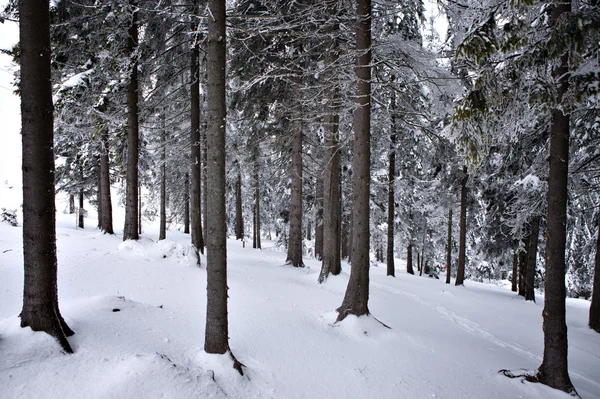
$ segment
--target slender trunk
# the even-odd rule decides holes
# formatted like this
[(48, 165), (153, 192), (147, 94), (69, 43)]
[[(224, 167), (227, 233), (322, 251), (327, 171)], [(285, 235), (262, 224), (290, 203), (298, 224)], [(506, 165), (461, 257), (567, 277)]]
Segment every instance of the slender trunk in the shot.
[(97, 190), (97, 225), (98, 229), (102, 230), (102, 175), (100, 162), (100, 158), (98, 158), (99, 163), (98, 164), (99, 169), (98, 167), (99, 173), (98, 171)]
[(324, 203), (323, 199), (324, 195), (324, 182), (322, 177), (318, 175), (316, 183), (316, 206), (315, 229), (315, 258), (318, 260), (322, 260), (323, 256), (324, 234), (324, 208), (323, 210)]
[(408, 243), (410, 244), (407, 247), (407, 273), (414, 275), (413, 263), (413, 259), (412, 252), (413, 247), (412, 243)]
[(306, 238), (308, 241), (312, 241), (312, 221), (309, 219), (307, 223), (306, 232)]
[(140, 236), (142, 233), (142, 186), (138, 184), (138, 208), (139, 206), (138, 213), (138, 232)]
[(241, 171), (238, 170), (238, 176), (236, 182), (236, 218), (235, 229), (236, 239), (243, 240), (244, 238), (244, 230), (242, 210), (242, 190), (241, 188), (242, 184), (241, 175)]
[[(84, 193), (83, 188), (81, 188), (78, 195), (79, 199), (79, 208), (78, 223), (78, 227), (82, 229), (84, 228), (85, 211), (84, 206)], [(81, 178), (83, 175), (83, 173), (81, 173)]]
[(452, 260), (451, 256), (452, 252), (452, 209), (450, 206), (448, 214), (448, 230), (447, 241), (446, 264), (446, 284), (450, 284), (451, 276), (451, 264)]
[(519, 272), (518, 291), (518, 295), (525, 297), (526, 285), (525, 280), (526, 282), (527, 264), (527, 250), (529, 246), (530, 237), (528, 236), (522, 240), (522, 245), (524, 249), (519, 252)]
[(369, 229), (370, 197), (370, 150), (371, 80), (371, 0), (358, 0), (356, 36), (357, 64), (355, 71), (357, 79), (357, 102), (359, 106), (356, 110), (354, 116), (353, 186), (352, 252), (352, 265), (348, 284), (342, 304), (337, 310), (338, 314), (337, 321), (341, 321), (349, 314), (360, 316), (369, 314), (368, 304), (369, 296), (369, 251), (370, 233)]
[(518, 264), (518, 255), (516, 251), (513, 255), (513, 259), (512, 278), (512, 284), (511, 289), (513, 292), (517, 292), (517, 284)]
[(346, 259), (348, 256), (348, 228), (347, 217), (343, 216), (345, 217), (342, 217), (341, 228), (341, 255), (342, 259)]
[[(127, 92), (127, 106), (128, 118), (127, 151), (126, 188), (126, 198), (125, 221), (123, 237), (124, 241), (129, 239), (136, 240), (139, 238), (138, 225), (138, 168), (139, 146), (138, 103), (138, 67), (137, 54), (138, 38), (137, 11), (133, 11), (131, 24), (128, 32), (126, 52), (131, 58), (131, 66), (130, 79)], [(137, 5), (133, 3), (134, 9)]]
[[(395, 156), (396, 136), (396, 119), (395, 114), (392, 114), (392, 128), (393, 132), (390, 136), (390, 140), (388, 180), (388, 201), (387, 252), (387, 276), (395, 276), (394, 253), (394, 234), (395, 212), (395, 164), (396, 160)], [(395, 95), (392, 95), (392, 110), (395, 109)]]
[(159, 240), (163, 240), (166, 239), (166, 149), (167, 145), (166, 136), (166, 130), (164, 126), (164, 115), (163, 118), (163, 124), (161, 134), (161, 186), (160, 209), (160, 219)]
[(100, 193), (101, 199), (100, 203), (101, 213), (101, 230), (108, 234), (114, 234), (112, 212), (112, 202), (110, 188), (110, 166), (109, 153), (108, 128), (104, 127), (100, 137), (101, 143), (100, 168), (100, 186), (101, 188)]
[(49, 2), (44, 0), (22, 0), (18, 3), (20, 19), (20, 48), (22, 149), (23, 213), (23, 246), (24, 276), (23, 307), (20, 315), (22, 327), (29, 327), (34, 331), (44, 331), (57, 339), (65, 352), (72, 353), (72, 349), (66, 337), (74, 334), (62, 317), (58, 307), (55, 214), (55, 175), (53, 133), (53, 111), (51, 77)]
[[(569, 63), (568, 52), (561, 57), (561, 64), (552, 71), (552, 75), (557, 82), (557, 106), (551, 110), (550, 145), (547, 204), (547, 227), (545, 296), (543, 315), (544, 349), (543, 361), (539, 368), (538, 378), (541, 382), (554, 388), (567, 392), (575, 392), (569, 376), (567, 354), (568, 350), (566, 316), (566, 292), (565, 279), (566, 267), (565, 263), (567, 190), (568, 182), (569, 140), (570, 131), (568, 114), (564, 114), (561, 106), (564, 94), (568, 88), (568, 79)], [(553, 25), (564, 14), (571, 13), (571, 0), (563, 0), (555, 3), (552, 12), (552, 21)]]
[(422, 276), (423, 272), (424, 258), (424, 241), (423, 239), (423, 244), (421, 250), (419, 266), (419, 276)]
[(466, 223), (467, 201), (467, 183), (468, 179), (467, 168), (465, 165), (463, 169), (464, 176), (461, 183), (461, 198), (460, 221), (459, 244), (459, 252), (457, 272), (457, 276), (455, 282), (456, 286), (464, 284), (465, 267), (466, 257)]
[(290, 207), (289, 239), (286, 263), (296, 267), (303, 267), (302, 252), (302, 145), (303, 137), (301, 123), (296, 120), (293, 124), (294, 135), (292, 145), (292, 175)]
[(75, 197), (73, 193), (69, 194), (69, 212), (70, 214), (74, 214), (75, 212)]
[[(589, 327), (600, 333), (600, 224), (599, 222), (598, 230), (596, 251), (595, 260), (595, 266), (594, 275), (592, 296), (590, 309), (589, 316)], [(600, 217), (600, 211), (599, 214)]]
[(184, 233), (189, 235), (190, 231), (190, 192), (189, 177), (189, 173), (186, 172), (184, 180)]
[[(191, 182), (190, 186), (191, 208), (191, 239), (192, 243), (198, 252), (204, 253), (204, 247), (201, 214), (201, 159), (200, 136), (200, 98), (199, 43), (200, 38), (194, 33), (190, 64), (191, 84), (190, 88), (191, 98), (191, 134), (190, 138), (191, 152), (191, 169), (190, 174)], [(194, 0), (194, 15), (199, 13), (197, 0)], [(194, 31), (198, 28), (195, 22), (191, 27)]]
[(254, 177), (255, 182), (254, 195), (255, 206), (254, 207), (254, 229), (253, 244), (253, 248), (261, 249), (261, 242), (260, 231), (261, 227), (260, 210), (260, 167), (259, 160), (260, 156), (258, 143), (255, 148)]
[(531, 234), (530, 234), (527, 265), (527, 270), (525, 299), (528, 300), (535, 301), (534, 282), (536, 270), (537, 253), (539, 230), (540, 217), (538, 215), (532, 219), (531, 226)]

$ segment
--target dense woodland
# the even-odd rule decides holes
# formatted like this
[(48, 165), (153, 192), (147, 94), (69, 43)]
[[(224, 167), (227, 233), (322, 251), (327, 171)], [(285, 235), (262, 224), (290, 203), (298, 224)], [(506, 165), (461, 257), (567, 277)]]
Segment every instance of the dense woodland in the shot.
[[(287, 263), (298, 268), (308, 256), (322, 260), (319, 283), (340, 273), (342, 258), (352, 263), (350, 282), (337, 316), (368, 314), (370, 259), (387, 263), (387, 275), (395, 276), (394, 257), (407, 258), (407, 272), (427, 275), (460, 285), (468, 281), (512, 280), (512, 290), (530, 301), (544, 291), (544, 360), (536, 374), (526, 377), (574, 393), (567, 370), (565, 296), (592, 298), (589, 326), (600, 333), (600, 133), (600, 3), (596, 0), (537, 1), (465, 0), (437, 1), (435, 15), (426, 15), (423, 1), (315, 0), (159, 1), (63, 0), (49, 7), (46, 0), (10, 2), (1, 17), (20, 21), (21, 41), (12, 54), (22, 67), (16, 80), (22, 97), (26, 291), (21, 325), (52, 333), (69, 353), (68, 337), (72, 332), (60, 315), (56, 293), (56, 260), (40, 259), (57, 249), (37, 247), (52, 244), (54, 190), (69, 193), (72, 211), (84, 215), (84, 198), (98, 208), (98, 228), (109, 234), (121, 233), (121, 226), (112, 226), (112, 204), (119, 200), (127, 208), (123, 239), (138, 240), (145, 220), (160, 220), (162, 240), (174, 229), (184, 230), (199, 253), (207, 250), (208, 300), (205, 350), (209, 353), (228, 353), (227, 324), (226, 236), (233, 236), (261, 249), (261, 237), (274, 240), (287, 251)], [(441, 38), (434, 26), (440, 18), (448, 20), (448, 32)], [(35, 309), (34, 296), (45, 294), (47, 310)], [(50, 287), (40, 294), (40, 278), (53, 275)], [(243, 365), (232, 356), (236, 368), (243, 373)], [(37, 217), (46, 206), (46, 220)]]

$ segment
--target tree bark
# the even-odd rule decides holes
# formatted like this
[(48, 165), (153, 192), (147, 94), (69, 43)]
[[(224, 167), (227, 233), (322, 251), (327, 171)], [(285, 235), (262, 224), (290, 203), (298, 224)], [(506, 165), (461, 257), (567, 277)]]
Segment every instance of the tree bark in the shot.
[(348, 256), (348, 227), (347, 218), (346, 216), (342, 216), (341, 229), (341, 255), (342, 259), (346, 259)]
[[(396, 118), (393, 112), (391, 117), (392, 121), (392, 132), (390, 135), (390, 146), (388, 160), (389, 164), (388, 177), (388, 194), (387, 247), (387, 276), (395, 276), (394, 251), (394, 235), (395, 213), (395, 168), (396, 158), (395, 154), (396, 140)], [(395, 110), (395, 94), (392, 94), (391, 106), (392, 110)]]
[[(598, 231), (597, 242), (595, 258), (595, 266), (594, 275), (592, 296), (590, 309), (589, 316), (589, 327), (600, 333), (600, 224), (599, 222)], [(599, 213), (599, 219), (600, 217), (600, 211)]]
[(103, 127), (103, 130), (100, 136), (101, 143), (100, 166), (100, 192), (101, 224), (100, 229), (105, 233), (110, 234), (114, 234), (112, 212), (112, 202), (110, 188), (110, 165), (109, 154), (108, 131), (108, 127)]
[(74, 214), (75, 212), (75, 199), (74, 194), (69, 194), (69, 212), (70, 214)]
[(85, 217), (84, 200), (84, 193), (83, 188), (80, 188), (78, 196), (79, 198), (79, 208), (78, 223), (78, 227), (82, 229), (85, 227), (84, 224)]
[(260, 210), (260, 171), (259, 156), (260, 158), (259, 147), (257, 143), (254, 149), (254, 180), (255, 184), (254, 189), (254, 203), (255, 201), (254, 210), (253, 244), (253, 248), (261, 249), (261, 242), (260, 231), (261, 227)]
[(242, 209), (242, 188), (241, 190), (242, 183), (241, 176), (241, 172), (242, 171), (238, 170), (238, 174), (236, 182), (236, 218), (235, 229), (236, 239), (243, 240), (244, 238), (244, 229)]
[(513, 259), (512, 278), (512, 284), (511, 289), (513, 292), (517, 292), (517, 284), (518, 264), (518, 255), (516, 251), (513, 255)]
[(315, 228), (315, 258), (318, 260), (322, 260), (323, 256), (324, 234), (324, 219), (323, 221), (324, 213), (324, 181), (322, 177), (318, 176), (316, 183), (316, 205)]
[(456, 286), (464, 284), (465, 267), (466, 257), (466, 223), (467, 201), (467, 183), (468, 179), (467, 168), (465, 165), (463, 169), (464, 176), (461, 183), (461, 199), (459, 245), (459, 252), (457, 272), (457, 276), (455, 282)]
[(301, 123), (296, 120), (293, 124), (294, 135), (292, 145), (292, 179), (291, 187), (289, 235), (288, 250), (286, 263), (296, 267), (304, 267), (302, 256), (302, 146), (303, 136)]
[(413, 247), (412, 243), (408, 243), (410, 244), (407, 247), (407, 273), (410, 274), (414, 275), (413, 260), (412, 251)]
[[(198, 252), (204, 253), (204, 240), (203, 242), (201, 199), (202, 195), (201, 188), (201, 158), (200, 135), (200, 82), (199, 59), (199, 38), (197, 33), (192, 34), (193, 42), (191, 53), (191, 60), (190, 64), (191, 84), (190, 88), (191, 98), (191, 134), (190, 138), (191, 152), (191, 169), (190, 173), (191, 183), (190, 187), (191, 207), (191, 241)], [(199, 11), (198, 0), (193, 0), (193, 14), (198, 15)], [(197, 24), (193, 22), (192, 29), (195, 33), (197, 29)]]
[(138, 186), (138, 234), (141, 235), (142, 233), (142, 187), (139, 183)]
[[(552, 71), (552, 75), (557, 82), (557, 107), (551, 110), (550, 145), (547, 202), (547, 230), (545, 296), (543, 315), (544, 349), (543, 361), (538, 370), (539, 381), (556, 389), (571, 393), (575, 392), (568, 373), (568, 350), (566, 316), (565, 255), (566, 240), (568, 168), (570, 131), (568, 114), (564, 114), (560, 107), (563, 97), (569, 86), (568, 79), (569, 63), (568, 52), (561, 57), (561, 64)], [(554, 25), (561, 16), (571, 12), (571, 0), (562, 0), (555, 3), (552, 12), (552, 24)]]
[(519, 252), (519, 271), (518, 292), (518, 296), (525, 296), (526, 286), (527, 262), (527, 252), (529, 245), (530, 237), (528, 236), (522, 240), (522, 245), (524, 249)]
[(136, 4), (133, 1), (132, 6), (134, 9), (131, 24), (129, 28), (127, 40), (126, 51), (131, 58), (131, 66), (130, 79), (127, 92), (127, 110), (128, 114), (127, 155), (126, 184), (126, 199), (125, 220), (123, 240), (131, 239), (135, 240), (139, 239), (138, 224), (138, 168), (139, 146), (138, 103), (138, 64), (136, 51), (138, 44), (138, 33)]
[(190, 192), (189, 177), (189, 173), (186, 172), (184, 179), (184, 233), (189, 235), (190, 231)]
[(166, 130), (164, 124), (164, 114), (163, 117), (163, 124), (161, 134), (161, 186), (160, 209), (160, 221), (159, 236), (159, 240), (163, 240), (166, 239), (166, 147), (167, 149)]
[(446, 265), (446, 284), (450, 284), (451, 280), (451, 270), (452, 238), (452, 209), (450, 206), (448, 214), (448, 229), (447, 242)]
[(529, 242), (527, 265), (526, 282), (526, 286), (525, 299), (528, 300), (535, 301), (534, 282), (535, 278), (537, 257), (537, 253), (539, 230), (540, 216), (536, 216), (532, 219), (531, 226), (531, 232)]
[(23, 209), (23, 241), (24, 275), (23, 306), (21, 313), (21, 327), (29, 327), (34, 331), (43, 331), (55, 337), (66, 353), (73, 353), (72, 349), (66, 337), (74, 334), (62, 317), (58, 307), (55, 214), (55, 176), (53, 132), (53, 112), (50, 58), (51, 48), (50, 40), (49, 3), (44, 0), (22, 0), (18, 3), (20, 19), (20, 48), (22, 149)]
[(357, 100), (358, 106), (354, 115), (353, 187), (352, 251), (351, 255), (352, 263), (349, 281), (342, 304), (337, 310), (338, 314), (337, 321), (341, 321), (349, 314), (357, 316), (368, 315), (369, 283), (369, 252), (370, 234), (369, 230), (370, 196), (370, 153), (371, 77), (371, 0), (358, 0), (357, 5), (356, 47), (358, 55), (357, 64), (355, 71), (357, 79)]

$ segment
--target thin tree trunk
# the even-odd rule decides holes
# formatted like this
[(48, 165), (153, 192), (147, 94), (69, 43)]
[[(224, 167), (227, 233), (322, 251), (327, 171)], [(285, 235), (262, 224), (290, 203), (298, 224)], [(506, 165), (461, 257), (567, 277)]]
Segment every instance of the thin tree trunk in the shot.
[(238, 176), (236, 182), (236, 218), (235, 229), (236, 239), (243, 240), (244, 238), (244, 229), (242, 209), (242, 190), (241, 188), (242, 184), (241, 175), (241, 171), (238, 170)]
[(70, 193), (69, 196), (69, 212), (70, 214), (74, 214), (75, 212), (75, 198), (74, 194)]
[[(566, 314), (565, 258), (566, 236), (566, 223), (569, 147), (569, 115), (562, 112), (561, 106), (564, 94), (568, 89), (568, 79), (569, 63), (568, 52), (561, 57), (561, 64), (552, 71), (552, 75), (557, 81), (557, 106), (551, 110), (550, 145), (547, 204), (547, 218), (546, 273), (543, 317), (544, 349), (543, 360), (538, 373), (539, 381), (554, 388), (567, 392), (575, 392), (568, 373), (568, 352)], [(571, 0), (562, 0), (555, 3), (552, 12), (552, 25), (564, 14), (571, 13)]]
[(294, 128), (294, 135), (292, 145), (292, 175), (290, 207), (289, 239), (286, 263), (296, 267), (303, 267), (302, 252), (302, 146), (303, 136), (301, 123), (297, 121), (293, 122)]
[(322, 177), (318, 175), (316, 182), (316, 205), (315, 228), (315, 258), (318, 260), (322, 260), (323, 256), (324, 234), (324, 182)]
[(518, 255), (516, 251), (513, 255), (513, 259), (512, 278), (512, 284), (511, 289), (513, 292), (517, 292), (517, 284), (518, 264)]
[(312, 221), (309, 219), (307, 223), (306, 232), (306, 238), (308, 241), (312, 241)]
[(99, 168), (98, 168), (97, 193), (97, 225), (98, 229), (102, 230), (102, 174), (100, 162), (100, 156), (98, 159), (99, 163), (98, 164)]
[(189, 177), (189, 173), (186, 172), (184, 180), (184, 233), (189, 235), (190, 231), (190, 190)]
[(522, 245), (524, 249), (519, 252), (519, 271), (518, 292), (518, 296), (525, 296), (526, 286), (527, 262), (527, 252), (529, 245), (530, 237), (528, 236), (522, 240)]
[[(191, 134), (190, 138), (191, 152), (191, 170), (190, 174), (191, 182), (190, 189), (191, 205), (191, 239), (192, 243), (198, 252), (204, 253), (204, 246), (201, 215), (202, 215), (201, 204), (201, 159), (200, 136), (200, 114), (201, 110), (200, 97), (199, 44), (200, 39), (197, 34), (193, 34), (193, 45), (191, 51), (191, 60), (190, 64), (191, 84), (190, 88), (191, 98)], [(198, 16), (199, 10), (198, 0), (193, 0), (193, 14)], [(192, 31), (197, 31), (197, 22), (192, 25)]]
[(55, 214), (55, 175), (53, 133), (53, 111), (51, 77), (49, 2), (44, 0), (22, 0), (18, 3), (20, 19), (20, 48), (22, 148), (23, 210), (23, 242), (24, 276), (23, 305), (21, 313), (21, 327), (29, 327), (35, 331), (43, 331), (55, 337), (66, 353), (73, 353), (72, 349), (66, 337), (74, 334), (62, 317), (58, 307)]
[[(131, 66), (130, 79), (127, 94), (128, 127), (126, 185), (126, 196), (125, 223), (123, 237), (124, 241), (129, 239), (136, 240), (139, 238), (138, 225), (138, 168), (139, 146), (138, 103), (138, 63), (136, 51), (138, 44), (137, 10), (132, 13), (132, 20), (128, 33), (126, 51), (131, 58)], [(137, 7), (134, 2), (133, 7)]]
[(407, 245), (407, 273), (414, 275), (412, 249), (414, 248), (413, 247), (412, 243), (409, 243), (408, 247)]
[(100, 167), (100, 194), (101, 198), (100, 202), (101, 214), (101, 230), (108, 234), (114, 234), (112, 212), (112, 202), (110, 188), (110, 166), (109, 153), (108, 132), (108, 128), (104, 127), (100, 138), (101, 142)]
[(531, 226), (531, 232), (529, 242), (529, 247), (528, 251), (526, 286), (525, 299), (528, 300), (535, 301), (534, 282), (536, 270), (537, 253), (539, 230), (540, 217), (537, 216), (532, 219)]
[(347, 217), (343, 216), (342, 218), (341, 227), (341, 255), (342, 259), (346, 259), (348, 256), (348, 228)]
[(166, 149), (167, 145), (166, 134), (166, 130), (164, 126), (164, 115), (163, 118), (163, 124), (161, 134), (161, 187), (160, 210), (160, 219), (159, 240), (163, 240), (166, 239)]
[(467, 183), (468, 179), (467, 168), (465, 165), (463, 169), (464, 176), (461, 183), (461, 198), (460, 221), (459, 244), (459, 252), (457, 272), (457, 276), (455, 282), (455, 286), (463, 285), (464, 281), (466, 257), (466, 228), (467, 196)]
[[(84, 193), (83, 188), (80, 188), (78, 196), (79, 196), (79, 208), (78, 223), (78, 227), (82, 229), (84, 228), (85, 213), (84, 204)], [(83, 173), (81, 173), (81, 177), (83, 177)]]
[(260, 210), (260, 170), (259, 158), (260, 156), (258, 143), (254, 150), (254, 178), (255, 182), (254, 193), (254, 229), (253, 244), (253, 248), (261, 249), (261, 242), (260, 231), (261, 227)]
[(451, 258), (452, 250), (452, 209), (450, 206), (448, 214), (448, 229), (447, 242), (446, 265), (446, 284), (450, 284), (451, 280), (451, 268), (452, 256)]
[[(396, 159), (395, 155), (396, 139), (396, 118), (394, 113), (391, 115), (393, 132), (390, 136), (389, 164), (388, 177), (388, 194), (387, 247), (387, 276), (395, 276), (394, 253), (394, 235), (395, 213), (395, 165)], [(391, 105), (392, 110), (395, 110), (395, 96), (393, 93)]]
[[(595, 266), (594, 275), (592, 296), (590, 309), (589, 316), (589, 327), (600, 333), (600, 224), (599, 222), (598, 231), (597, 242), (595, 260)], [(600, 218), (600, 211), (599, 216)]]
[(370, 197), (370, 150), (371, 80), (371, 0), (358, 0), (356, 36), (357, 64), (355, 71), (357, 79), (357, 102), (359, 106), (356, 110), (354, 116), (353, 186), (352, 252), (351, 254), (352, 264), (349, 281), (342, 304), (337, 310), (338, 314), (337, 321), (341, 321), (349, 314), (357, 316), (369, 314), (368, 304), (369, 294), (369, 251), (370, 233), (369, 229)]

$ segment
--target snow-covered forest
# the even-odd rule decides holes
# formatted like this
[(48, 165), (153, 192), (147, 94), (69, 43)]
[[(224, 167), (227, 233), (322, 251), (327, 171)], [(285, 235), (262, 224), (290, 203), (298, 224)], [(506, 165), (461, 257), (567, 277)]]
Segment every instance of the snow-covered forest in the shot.
[[(20, 130), (5, 126), (8, 135), (21, 135), (22, 176), (5, 178), (0, 195), (0, 397), (186, 398), (193, 397), (321, 398), (600, 397), (600, 3), (596, 0), (355, 0), (207, 0), (9, 0), (0, 8), (0, 23), (20, 32), (13, 44), (1, 42), (3, 82), (9, 74), (15, 95), (0, 97), (0, 102), (21, 102)], [(18, 190), (19, 204), (9, 201)]]

